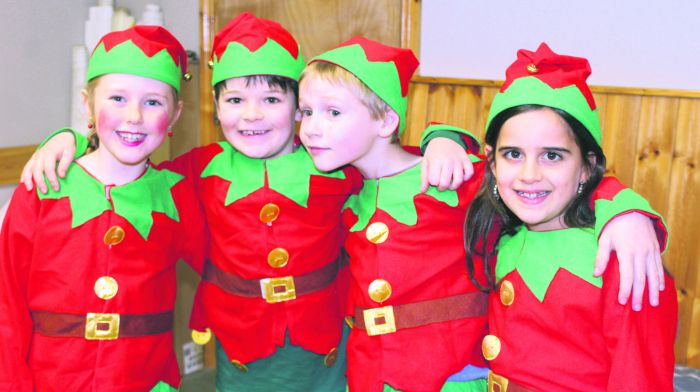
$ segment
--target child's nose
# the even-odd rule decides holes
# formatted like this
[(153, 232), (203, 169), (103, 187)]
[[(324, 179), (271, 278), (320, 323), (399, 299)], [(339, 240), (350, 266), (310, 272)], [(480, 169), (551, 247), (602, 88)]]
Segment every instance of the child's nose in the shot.
[(142, 120), (142, 114), (140, 105), (136, 104), (130, 104), (128, 107), (128, 113), (127, 121), (131, 123), (140, 123)]
[(244, 119), (249, 120), (257, 120), (262, 118), (262, 112), (257, 104), (253, 102), (248, 102), (244, 107), (244, 111), (243, 115)]
[(525, 182), (532, 182), (537, 181), (541, 179), (541, 173), (539, 165), (536, 159), (526, 158), (521, 167), (520, 176), (521, 180)]

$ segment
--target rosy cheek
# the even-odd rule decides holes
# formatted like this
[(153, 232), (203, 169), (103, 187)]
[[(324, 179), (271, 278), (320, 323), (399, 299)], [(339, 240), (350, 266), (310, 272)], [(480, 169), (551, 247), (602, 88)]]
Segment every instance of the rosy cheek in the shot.
[(97, 129), (104, 128), (105, 131), (112, 129), (116, 129), (120, 123), (121, 120), (119, 116), (111, 114), (109, 110), (100, 110), (100, 111), (97, 117), (97, 123), (96, 125)]
[(158, 132), (160, 134), (164, 134), (167, 130), (170, 124), (170, 119), (167, 113), (157, 115), (154, 119), (153, 126), (153, 130)]

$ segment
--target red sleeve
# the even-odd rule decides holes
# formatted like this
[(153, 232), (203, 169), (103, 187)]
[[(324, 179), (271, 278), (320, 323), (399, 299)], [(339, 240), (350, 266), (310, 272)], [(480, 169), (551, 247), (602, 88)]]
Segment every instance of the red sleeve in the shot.
[[(634, 312), (630, 306), (620, 305), (617, 300), (619, 281), (619, 268), (614, 266), (607, 269), (603, 277), (603, 298), (604, 302), (603, 330), (610, 358), (610, 374), (606, 390), (612, 391), (673, 391), (674, 355), (674, 344), (677, 325), (677, 303), (676, 292), (673, 280), (666, 274), (666, 289), (660, 293), (660, 303), (658, 307), (652, 307), (648, 302), (648, 293), (645, 289), (642, 311)], [(617, 265), (617, 260), (613, 252), (610, 259)]]
[(26, 293), (30, 266), (32, 257), (34, 231), (38, 224), (38, 215), (40, 202), (34, 190), (29, 192), (20, 186), (15, 191), (5, 217), (0, 235), (0, 391), (33, 391), (33, 378), (28, 365), (28, 355), (32, 334), (32, 325)]
[(186, 178), (177, 184), (177, 206), (180, 219), (180, 226), (183, 233), (182, 240), (180, 243), (179, 256), (194, 270), (201, 276), (203, 272), (204, 262), (208, 247), (209, 233), (203, 208), (201, 201), (195, 192), (193, 184)]

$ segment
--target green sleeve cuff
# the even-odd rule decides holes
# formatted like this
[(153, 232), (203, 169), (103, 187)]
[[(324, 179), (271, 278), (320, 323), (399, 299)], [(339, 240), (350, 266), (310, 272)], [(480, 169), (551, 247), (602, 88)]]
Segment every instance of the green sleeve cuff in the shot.
[(595, 228), (594, 226), (596, 238), (600, 238), (599, 237), (606, 224), (612, 220), (617, 216), (632, 212), (638, 212), (648, 216), (655, 220), (655, 227), (662, 255), (668, 247), (668, 234), (666, 222), (661, 215), (657, 213), (643, 197), (627, 187), (614, 196), (612, 200), (608, 200), (603, 198), (595, 200), (594, 208), (596, 217)]
[(463, 146), (468, 154), (478, 154), (480, 150), (481, 146), (478, 140), (475, 136), (465, 129), (441, 123), (431, 123), (424, 131), (420, 142), (421, 152), (423, 152), (427, 146), (429, 141), (437, 137), (446, 137), (457, 142), (458, 143)]
[(43, 147), (50, 139), (59, 134), (63, 132), (69, 132), (73, 135), (76, 145), (76, 149), (74, 159), (78, 158), (85, 154), (89, 143), (87, 138), (82, 134), (77, 132), (71, 128), (60, 128), (53, 132), (39, 144), (39, 148)]

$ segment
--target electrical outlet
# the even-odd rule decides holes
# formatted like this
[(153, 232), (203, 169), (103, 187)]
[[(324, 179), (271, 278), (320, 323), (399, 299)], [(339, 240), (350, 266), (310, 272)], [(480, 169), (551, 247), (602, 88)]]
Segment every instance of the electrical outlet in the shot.
[(195, 372), (204, 368), (204, 346), (195, 344), (194, 342), (188, 342), (183, 344), (182, 348), (183, 350), (183, 370), (185, 375)]

